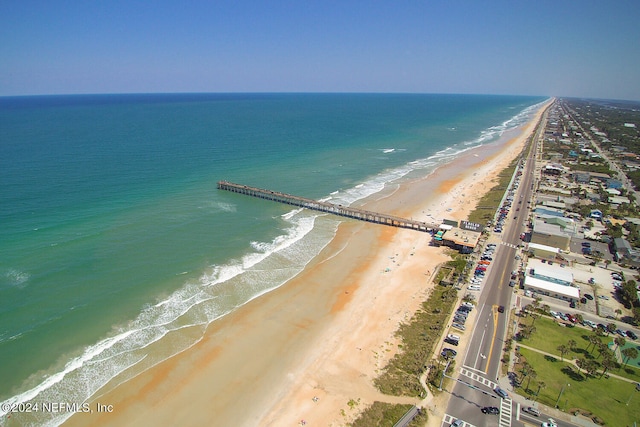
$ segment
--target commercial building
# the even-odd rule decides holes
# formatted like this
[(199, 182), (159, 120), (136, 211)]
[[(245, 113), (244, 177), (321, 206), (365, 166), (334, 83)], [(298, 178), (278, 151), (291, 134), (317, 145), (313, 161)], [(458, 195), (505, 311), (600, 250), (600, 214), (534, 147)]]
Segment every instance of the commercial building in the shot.
[(566, 270), (560, 267), (546, 265), (537, 260), (531, 260), (527, 265), (525, 272), (524, 289), (533, 292), (571, 302), (577, 302), (580, 298), (580, 288), (573, 286), (573, 275)]

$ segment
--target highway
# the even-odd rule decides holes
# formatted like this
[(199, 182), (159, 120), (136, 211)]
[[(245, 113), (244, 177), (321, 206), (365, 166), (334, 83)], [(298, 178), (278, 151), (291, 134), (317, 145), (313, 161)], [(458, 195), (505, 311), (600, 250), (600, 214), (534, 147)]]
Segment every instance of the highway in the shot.
[[(504, 225), (502, 233), (491, 236), (488, 241), (497, 244), (492, 263), (487, 272), (478, 301), (475, 323), (464, 357), (457, 360), (458, 380), (449, 391), (451, 396), (442, 425), (447, 426), (456, 419), (464, 420), (467, 426), (499, 426), (524, 425), (515, 418), (524, 418), (510, 398), (502, 399), (495, 394), (493, 389), (497, 384), (500, 374), (501, 358), (508, 326), (509, 312), (513, 305), (513, 288), (509, 287), (511, 272), (519, 268), (518, 246), (521, 242), (520, 234), (524, 231), (529, 210), (529, 203), (535, 190), (536, 163), (539, 147), (539, 142), (543, 136), (547, 115), (545, 111), (532, 139), (533, 146), (526, 160), (518, 188), (515, 192), (512, 205)], [(481, 412), (481, 407), (494, 406), (500, 408), (500, 415), (486, 415)], [(505, 313), (499, 313), (498, 306), (505, 306)], [(537, 425), (541, 420), (533, 417)]]

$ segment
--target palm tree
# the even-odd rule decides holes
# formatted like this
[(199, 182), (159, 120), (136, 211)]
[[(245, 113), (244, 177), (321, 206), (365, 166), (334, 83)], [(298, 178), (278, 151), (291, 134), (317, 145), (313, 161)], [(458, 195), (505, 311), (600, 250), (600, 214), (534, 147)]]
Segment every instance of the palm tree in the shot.
[(575, 340), (571, 339), (572, 340), (569, 340), (567, 344), (569, 348), (572, 352), (576, 352), (575, 351), (577, 347), (577, 342)]
[(607, 335), (610, 333), (614, 333), (616, 331), (617, 327), (617, 325), (613, 323), (608, 323), (606, 327)]
[(528, 374), (528, 381), (525, 390), (529, 390), (529, 388), (530, 382), (533, 377), (534, 380), (537, 376), (537, 372), (532, 368), (531, 368)]
[(623, 337), (616, 337), (614, 340), (614, 344), (615, 342), (616, 346), (613, 351), (614, 351), (620, 347), (620, 346), (624, 346), (626, 343), (626, 339)]
[(611, 356), (606, 356), (608, 357), (603, 358), (601, 365), (603, 369), (601, 376), (601, 378), (604, 376), (609, 369), (615, 366), (616, 362)]
[(524, 379), (533, 369), (531, 365), (527, 362), (525, 360), (522, 365), (520, 371), (521, 375), (522, 373), (522, 377), (521, 384)]
[(561, 361), (565, 360), (563, 359), (564, 355), (568, 353), (570, 350), (570, 348), (566, 345), (562, 344), (557, 347), (557, 350), (560, 352), (561, 356)]
[(622, 310), (618, 308), (618, 309), (615, 310), (616, 316), (616, 320), (618, 320), (620, 315), (622, 314)]
[(534, 401), (537, 400), (539, 393), (541, 389), (546, 387), (546, 383), (542, 381), (541, 381), (539, 382), (538, 383), (538, 389), (536, 393), (536, 397), (535, 397)]
[(579, 313), (576, 313), (574, 316), (577, 322), (578, 323), (582, 324), (584, 320), (583, 315)]
[(599, 357), (609, 349), (607, 344), (601, 341), (599, 341), (598, 345), (597, 343), (598, 351), (598, 357)]
[(592, 344), (593, 346), (593, 347), (591, 351), (592, 352), (594, 348), (595, 349), (598, 343), (602, 341), (600, 339), (597, 335), (593, 334), (588, 337), (590, 345), (586, 348), (588, 349)]
[(626, 366), (629, 360), (638, 357), (638, 351), (636, 348), (632, 347), (627, 347), (621, 351), (622, 354), (625, 358), (624, 362), (624, 366)]

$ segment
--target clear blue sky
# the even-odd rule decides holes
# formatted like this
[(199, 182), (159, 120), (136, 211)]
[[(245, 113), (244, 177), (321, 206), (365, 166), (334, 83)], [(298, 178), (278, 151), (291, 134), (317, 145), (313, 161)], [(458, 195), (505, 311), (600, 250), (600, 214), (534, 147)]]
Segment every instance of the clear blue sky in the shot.
[(640, 1), (541, 0), (477, 1), (452, 0), (434, 1), (332, 1), (269, 1), (229, 1), (43, 0), (0, 0), (0, 95), (163, 92), (392, 92), (551, 95), (640, 100)]

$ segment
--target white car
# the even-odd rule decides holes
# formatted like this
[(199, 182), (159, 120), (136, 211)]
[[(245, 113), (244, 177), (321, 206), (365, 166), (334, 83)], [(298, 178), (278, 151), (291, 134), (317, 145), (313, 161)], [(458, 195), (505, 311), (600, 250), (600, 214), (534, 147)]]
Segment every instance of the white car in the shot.
[(454, 341), (458, 341), (460, 340), (460, 336), (455, 334), (449, 334), (448, 333), (447, 338)]
[(468, 288), (468, 290), (473, 291), (480, 291), (481, 289), (482, 288), (478, 285), (469, 285)]
[(470, 308), (474, 308), (475, 307), (473, 303), (469, 302), (466, 302), (466, 301), (462, 303), (462, 305)]

